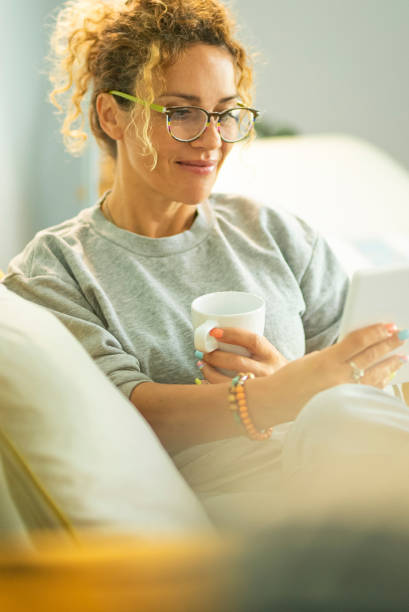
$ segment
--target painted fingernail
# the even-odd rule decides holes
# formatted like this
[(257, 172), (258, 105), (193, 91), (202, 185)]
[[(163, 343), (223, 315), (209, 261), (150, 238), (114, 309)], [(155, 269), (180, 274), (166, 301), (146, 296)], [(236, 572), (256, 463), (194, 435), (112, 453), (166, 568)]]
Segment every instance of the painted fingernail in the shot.
[(409, 329), (402, 329), (398, 334), (399, 341), (400, 340), (407, 340), (409, 337)]
[(220, 339), (223, 335), (223, 330), (219, 328), (213, 328), (209, 333), (209, 335), (217, 339)]
[(196, 362), (196, 366), (201, 370), (204, 366), (205, 365), (203, 361), (200, 360)]
[(202, 380), (198, 378), (195, 378), (195, 381), (194, 381), (196, 385), (200, 385), (202, 384)]
[(397, 355), (400, 360), (405, 363), (409, 361), (409, 356), (407, 355)]
[(198, 350), (195, 350), (194, 355), (197, 359), (201, 360), (203, 358), (204, 354), (204, 353)]
[(386, 324), (385, 327), (388, 333), (392, 334), (399, 330), (398, 329), (397, 325), (394, 323), (388, 323), (390, 324)]

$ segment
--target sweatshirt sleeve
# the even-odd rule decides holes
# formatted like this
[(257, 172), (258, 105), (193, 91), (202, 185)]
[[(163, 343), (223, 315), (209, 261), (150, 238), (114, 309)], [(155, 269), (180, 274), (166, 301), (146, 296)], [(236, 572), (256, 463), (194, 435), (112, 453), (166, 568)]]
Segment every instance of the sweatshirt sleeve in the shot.
[(140, 371), (140, 364), (136, 356), (130, 352), (125, 350), (117, 338), (106, 327), (75, 282), (49, 272), (30, 276), (12, 262), (8, 274), (1, 280), (9, 289), (24, 298), (46, 308), (59, 318), (62, 322), (84, 347), (100, 368), (128, 398), (136, 384), (152, 380), (148, 377)]
[(305, 332), (306, 346), (307, 353), (323, 348), (332, 344), (337, 340), (339, 328), (344, 306), (348, 287), (348, 277), (325, 240), (318, 234), (313, 245), (309, 262), (300, 281), (300, 287), (305, 301), (306, 307), (302, 318)]
[(309, 353), (326, 347), (334, 343), (337, 339), (348, 287), (348, 277), (332, 250), (323, 236), (302, 219), (283, 210), (266, 209), (262, 212), (265, 225), (278, 246), (297, 284), (302, 297), (303, 306), (299, 313), (303, 324), (305, 343), (305, 352)]

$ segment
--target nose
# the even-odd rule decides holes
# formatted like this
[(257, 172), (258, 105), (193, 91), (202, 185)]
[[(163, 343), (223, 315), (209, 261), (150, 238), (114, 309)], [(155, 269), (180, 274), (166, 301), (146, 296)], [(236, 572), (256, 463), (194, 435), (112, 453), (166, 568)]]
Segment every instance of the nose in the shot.
[(205, 130), (201, 136), (196, 140), (192, 142), (191, 141), (191, 145), (199, 148), (214, 149), (221, 148), (222, 142), (218, 128), (218, 121), (216, 117), (210, 117), (210, 123), (208, 123)]

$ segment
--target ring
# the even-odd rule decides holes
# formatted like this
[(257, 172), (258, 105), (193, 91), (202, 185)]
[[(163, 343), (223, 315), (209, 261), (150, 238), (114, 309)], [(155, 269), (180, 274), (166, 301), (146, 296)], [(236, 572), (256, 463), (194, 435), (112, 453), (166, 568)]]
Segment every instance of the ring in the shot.
[(360, 383), (360, 379), (364, 376), (365, 372), (365, 370), (364, 369), (360, 369), (353, 361), (350, 361), (349, 364), (352, 370), (352, 378), (355, 383)]

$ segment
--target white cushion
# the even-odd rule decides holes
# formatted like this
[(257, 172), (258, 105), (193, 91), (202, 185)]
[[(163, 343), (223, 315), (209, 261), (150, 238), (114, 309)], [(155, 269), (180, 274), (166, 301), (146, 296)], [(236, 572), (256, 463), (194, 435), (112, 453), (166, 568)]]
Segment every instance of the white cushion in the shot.
[[(48, 311), (17, 296), (0, 284), (0, 432), (12, 450), (8, 455), (8, 465), (12, 456), (17, 457), (17, 463), (25, 463), (24, 488), (32, 486), (35, 496), (25, 495), (24, 508), (19, 508), (26, 524), (30, 525), (30, 499), (42, 497), (43, 503), (49, 501), (50, 511), (57, 510), (56, 524), (61, 523), (61, 516), (74, 526), (130, 530), (141, 534), (168, 533), (209, 527), (209, 521), (198, 501), (178, 472), (148, 424), (129, 401), (119, 392), (97, 367), (83, 348), (63, 325)], [(12, 488), (22, 486), (9, 472), (8, 479), (14, 501), (19, 504), (19, 493)]]
[(249, 145), (234, 148), (226, 160), (216, 182), (214, 190), (224, 193), (236, 192), (258, 200), (266, 205), (282, 207), (303, 218), (324, 235), (345, 269), (351, 275), (356, 269), (377, 266), (390, 266), (407, 264), (409, 253), (407, 236), (409, 232), (409, 173), (392, 157), (366, 141), (343, 134), (317, 134), (257, 139)]
[(386, 153), (364, 140), (343, 134), (319, 134), (289, 137), (257, 139), (249, 145), (235, 148), (226, 160), (215, 185), (214, 191), (239, 193), (259, 200), (268, 205), (281, 206), (300, 216), (328, 237), (334, 235), (339, 239), (350, 240), (398, 234), (407, 236), (409, 232), (409, 175), (406, 169)]

